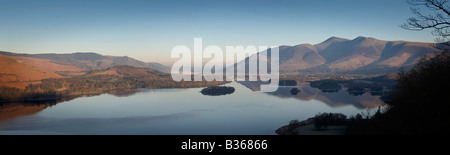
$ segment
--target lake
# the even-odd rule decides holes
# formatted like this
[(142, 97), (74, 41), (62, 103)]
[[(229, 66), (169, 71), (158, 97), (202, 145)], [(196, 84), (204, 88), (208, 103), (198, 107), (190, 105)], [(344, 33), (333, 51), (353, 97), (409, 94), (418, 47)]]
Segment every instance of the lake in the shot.
[(28, 104), (16, 103), (0, 104), (0, 134), (101, 134), (164, 135), (274, 135), (277, 128), (288, 124), (292, 119), (304, 120), (322, 112), (342, 113), (348, 116), (360, 113), (367, 108), (376, 108), (384, 104), (377, 96), (372, 96), (369, 92), (359, 96), (353, 96), (343, 90), (333, 93), (326, 93), (311, 87), (307, 84), (299, 84), (300, 93), (293, 95), (289, 91), (294, 87), (282, 87), (275, 93), (262, 93), (236, 82), (225, 84), (236, 89), (233, 94), (221, 96), (204, 96), (200, 92), (203, 88), (177, 89), (142, 89), (118, 91), (90, 97), (81, 97), (59, 103)]

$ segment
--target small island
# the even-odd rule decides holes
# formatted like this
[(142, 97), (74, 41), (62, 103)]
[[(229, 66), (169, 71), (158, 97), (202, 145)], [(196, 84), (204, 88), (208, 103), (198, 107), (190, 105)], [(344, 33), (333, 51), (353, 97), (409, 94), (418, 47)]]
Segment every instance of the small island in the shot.
[(301, 91), (297, 88), (292, 88), (290, 91), (291, 94), (294, 95), (298, 95)]
[(201, 92), (203, 95), (214, 96), (218, 96), (231, 94), (235, 92), (235, 88), (234, 87), (218, 86), (211, 86), (213, 87), (208, 87), (203, 89)]

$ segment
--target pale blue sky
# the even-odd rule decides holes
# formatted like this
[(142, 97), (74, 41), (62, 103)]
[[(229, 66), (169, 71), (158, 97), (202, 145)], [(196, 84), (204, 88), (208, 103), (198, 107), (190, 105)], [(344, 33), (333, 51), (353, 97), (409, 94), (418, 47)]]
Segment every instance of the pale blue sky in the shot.
[(433, 42), (434, 38), (429, 31), (415, 32), (404, 30), (399, 27), (407, 18), (412, 16), (409, 9), (409, 5), (403, 0), (231, 0), (223, 1), (215, 0), (0, 0), (0, 50), (22, 53), (56, 53), (95, 52), (106, 55), (122, 56), (126, 55), (144, 61), (169, 62), (172, 48), (178, 45), (185, 45), (192, 46), (194, 37), (202, 37), (204, 46), (209, 45), (217, 45), (221, 46), (232, 45), (265, 45), (269, 46), (294, 45), (305, 43), (315, 44), (323, 41), (330, 37), (335, 36), (351, 39), (361, 36), (373, 37), (384, 40), (405, 40), (410, 41)]

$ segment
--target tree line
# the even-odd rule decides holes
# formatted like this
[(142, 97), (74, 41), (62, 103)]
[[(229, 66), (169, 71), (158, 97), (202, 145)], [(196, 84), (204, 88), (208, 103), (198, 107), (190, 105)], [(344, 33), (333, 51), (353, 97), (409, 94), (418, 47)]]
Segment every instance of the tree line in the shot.
[(124, 77), (113, 75), (101, 75), (90, 77), (81, 76), (77, 77), (56, 79), (43, 79), (40, 84), (30, 84), (24, 89), (8, 87), (0, 87), (0, 102), (4, 102), (25, 100), (54, 99), (59, 98), (62, 96), (70, 96), (81, 95), (96, 94), (111, 90), (120, 89), (147, 88), (192, 88), (199, 87), (218, 86), (227, 82), (216, 81), (210, 82), (204, 80), (202, 81), (184, 81), (178, 82), (173, 80), (165, 74), (162, 74), (155, 77), (148, 77), (144, 76), (136, 77)]

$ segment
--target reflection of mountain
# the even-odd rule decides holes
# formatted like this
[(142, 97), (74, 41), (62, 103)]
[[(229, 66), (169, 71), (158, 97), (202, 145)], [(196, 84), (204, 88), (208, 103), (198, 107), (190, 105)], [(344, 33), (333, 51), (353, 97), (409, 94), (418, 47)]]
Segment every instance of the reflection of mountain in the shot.
[[(357, 96), (352, 96), (347, 92), (342, 90), (335, 93), (326, 93), (317, 88), (313, 88), (307, 84), (300, 84), (297, 88), (301, 91), (296, 95), (292, 95), (291, 91), (293, 87), (281, 87), (275, 92), (271, 93), (267, 93), (267, 94), (276, 96), (282, 98), (293, 98), (304, 101), (317, 100), (321, 101), (327, 104), (332, 107), (337, 107), (351, 105), (361, 109), (366, 108), (375, 108), (383, 105), (384, 104), (379, 98), (379, 96), (373, 96), (368, 93), (363, 94), (365, 95)], [(238, 82), (253, 91), (259, 91), (259, 83), (255, 82)]]
[(109, 94), (113, 95), (117, 97), (127, 97), (132, 96), (137, 93), (142, 92), (147, 90), (137, 89), (119, 89), (117, 90), (112, 90), (107, 92), (107, 94)]
[(10, 119), (16, 117), (30, 115), (37, 113), (43, 110), (56, 104), (55, 102), (46, 102), (44, 103), (12, 103), (0, 104), (0, 121)]
[[(92, 94), (90, 95), (80, 95), (76, 96), (64, 97), (60, 100), (56, 101), (42, 101), (24, 102), (2, 103), (0, 103), (0, 121), (5, 120), (11, 119), (17, 117), (30, 115), (35, 114), (49, 107), (51, 107), (63, 102), (68, 101), (75, 99), (79, 97), (88, 97), (102, 95), (100, 94)], [(137, 89), (122, 89), (118, 90), (112, 90), (105, 93), (110, 94), (115, 96), (118, 97), (128, 97), (140, 92), (148, 91), (149, 90)]]

